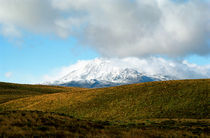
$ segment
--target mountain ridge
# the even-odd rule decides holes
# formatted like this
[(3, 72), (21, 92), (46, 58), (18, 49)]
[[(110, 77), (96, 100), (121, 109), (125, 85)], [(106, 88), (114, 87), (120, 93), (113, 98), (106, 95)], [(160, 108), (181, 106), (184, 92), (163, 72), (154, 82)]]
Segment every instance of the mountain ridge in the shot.
[(170, 80), (179, 79), (174, 76), (164, 75), (163, 75), (156, 73), (152, 74), (144, 71), (139, 67), (138, 63), (131, 65), (129, 65), (129, 61), (120, 62), (106, 59), (98, 58), (96, 58), (96, 59), (84, 62), (84, 61), (79, 62), (76, 64), (72, 66), (67, 69), (68, 70), (63, 76), (56, 80), (51, 82), (49, 82), (46, 84), (53, 85), (67, 86), (76, 87), (95, 88), (106, 87), (122, 85), (127, 84), (131, 84), (145, 82), (157, 81)]

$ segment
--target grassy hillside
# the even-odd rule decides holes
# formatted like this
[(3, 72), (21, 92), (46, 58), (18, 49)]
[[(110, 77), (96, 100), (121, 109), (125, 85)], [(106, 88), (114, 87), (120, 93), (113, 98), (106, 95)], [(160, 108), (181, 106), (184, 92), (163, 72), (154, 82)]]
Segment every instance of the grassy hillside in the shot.
[(37, 85), (23, 85), (7, 83), (0, 83), (0, 137), (44, 136), (48, 136), (91, 137), (209, 137), (209, 106), (210, 79), (204, 79), (202, 80), (189, 80), (173, 81), (153, 82), (98, 89), (91, 89), (73, 88), (49, 86)]
[(165, 120), (167, 119), (159, 120), (147, 120), (143, 122), (135, 124), (124, 124), (122, 125), (112, 124), (109, 122), (98, 122), (94, 121), (82, 120), (71, 117), (53, 113), (33, 111), (8, 111), (0, 113), (0, 137), (38, 137), (42, 136), (45, 137), (67, 137), (65, 136), (72, 137), (144, 137), (142, 138), (157, 137), (208, 137), (209, 132), (208, 131), (208, 126), (209, 122), (206, 122), (202, 120)]
[[(160, 118), (209, 118), (209, 111), (208, 104), (209, 106), (210, 79), (205, 79), (201, 80), (187, 80), (173, 81), (153, 82), (129, 85), (115, 87), (96, 89), (83, 89), (75, 91), (70, 88), (41, 86), (30, 86), (30, 88), (35, 93), (40, 93), (43, 95), (32, 96), (8, 101), (0, 104), (0, 111), (17, 110), (32, 110), (52, 112), (61, 113), (83, 119), (99, 120), (103, 121), (120, 122), (137, 122), (143, 119)], [(23, 88), (20, 86), (15, 88), (11, 87), (12, 91), (16, 91), (21, 92)], [(10, 85), (5, 88), (10, 91)], [(51, 93), (52, 94), (42, 94), (46, 92)], [(55, 92), (63, 92), (61, 93), (53, 93)]]
[(68, 92), (72, 91), (83, 90), (82, 88), (62, 87), (54, 86), (34, 85), (28, 85), (8, 83), (0, 82), (0, 104), (3, 103), (7, 102), (11, 100), (27, 97), (32, 96), (45, 94), (49, 94), (61, 92)]

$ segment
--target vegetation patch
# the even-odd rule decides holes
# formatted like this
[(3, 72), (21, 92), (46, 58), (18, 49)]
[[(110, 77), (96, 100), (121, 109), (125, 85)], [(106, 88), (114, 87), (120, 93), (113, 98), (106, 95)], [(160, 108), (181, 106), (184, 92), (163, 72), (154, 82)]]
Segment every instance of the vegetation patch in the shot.
[(3, 103), (13, 100), (21, 98), (33, 96), (38, 95), (48, 94), (64, 92), (68, 92), (84, 90), (84, 88), (80, 88), (66, 87), (54, 86), (36, 85), (17, 84), (9, 83), (8, 83), (0, 82), (0, 104)]
[[(34, 111), (9, 111), (0, 113), (0, 137), (15, 137), (47, 136), (78, 137), (138, 137), (181, 137), (185, 136), (194, 137), (205, 137), (209, 136), (208, 122), (203, 121), (201, 122), (197, 120), (193, 120), (186, 122), (184, 120), (180, 121), (172, 120), (149, 120), (154, 123), (149, 124), (143, 123), (146, 120), (142, 120), (142, 123), (130, 124), (117, 124), (106, 121), (107, 122), (97, 121), (83, 120), (64, 115), (46, 112)], [(186, 127), (186, 123), (191, 123), (192, 125)]]
[(106, 88), (94, 89), (87, 89), (79, 91), (67, 91), (65, 87), (62, 89), (66, 90), (65, 92), (50, 94), (44, 94), (35, 96), (31, 96), (26, 98), (20, 98), (15, 100), (11, 100), (7, 102), (0, 104), (0, 110), (4, 111), (11, 110), (35, 110), (51, 112), (61, 113), (78, 118), (96, 120), (109, 121), (135, 122), (141, 119), (162, 118), (192, 118), (196, 119), (209, 118), (209, 109), (208, 107), (209, 103), (210, 81), (209, 79), (204, 79), (202, 80), (190, 80), (170, 81), (152, 82)]
[(45, 136), (64, 136), (77, 137), (81, 136), (90, 137), (161, 137), (209, 137), (209, 105), (210, 79), (202, 79), (200, 80), (184, 80), (170, 81), (152, 82), (97, 89), (89, 89), (51, 86), (37, 85), (25, 85), (6, 83), (0, 83), (0, 137)]

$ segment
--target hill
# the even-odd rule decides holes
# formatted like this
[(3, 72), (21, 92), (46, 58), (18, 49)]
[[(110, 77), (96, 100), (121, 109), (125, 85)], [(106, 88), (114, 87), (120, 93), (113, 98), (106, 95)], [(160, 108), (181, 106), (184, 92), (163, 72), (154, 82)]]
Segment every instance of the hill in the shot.
[[(61, 113), (72, 116), (82, 119), (86, 119), (106, 121), (117, 122), (137, 122), (142, 119), (161, 118), (192, 118), (196, 119), (203, 118), (209, 118), (209, 109), (208, 109), (210, 86), (210, 79), (203, 79), (201, 80), (186, 80), (170, 81), (152, 82), (128, 85), (114, 87), (95, 89), (85, 89), (74, 91), (67, 91), (71, 88), (42, 86), (44, 87), (55, 88), (54, 92), (60, 91), (63, 93), (45, 94), (12, 100), (4, 103), (0, 104), (0, 111), (17, 110), (32, 110), (52, 112)], [(63, 91), (67, 89), (65, 92)]]
[(32, 85), (20, 84), (16, 84), (10, 83), (0, 82), (0, 104), (3, 103), (7, 102), (11, 100), (27, 97), (32, 96), (45, 94), (49, 94), (61, 92), (68, 92), (72, 91), (83, 90), (82, 88), (68, 87), (51, 86), (37, 85)]
[(90, 89), (37, 85), (25, 85), (6, 83), (0, 83), (0, 137), (31, 137), (35, 136), (52, 137), (58, 136), (78, 137), (209, 137), (209, 107), (208, 109), (210, 86), (210, 79), (203, 79), (201, 80), (188, 80), (170, 81), (152, 82), (97, 89)]

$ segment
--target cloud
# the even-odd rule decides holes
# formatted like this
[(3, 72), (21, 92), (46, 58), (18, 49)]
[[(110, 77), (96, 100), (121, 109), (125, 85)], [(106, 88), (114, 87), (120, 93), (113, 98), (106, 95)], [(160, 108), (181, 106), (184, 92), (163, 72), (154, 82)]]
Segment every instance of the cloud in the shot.
[(6, 72), (5, 75), (6, 78), (11, 78), (12, 76), (12, 72)]
[(58, 12), (52, 8), (50, 0), (4, 0), (0, 0), (0, 22), (3, 26), (2, 25), (3, 30), (6, 27), (11, 26), (15, 26), (21, 33), (21, 29), (25, 29), (36, 33), (46, 33), (55, 32), (56, 28), (56, 26), (54, 22), (57, 17)]
[(109, 57), (126, 57), (133, 56), (138, 57), (156, 55), (164, 55), (172, 57), (181, 57), (193, 54), (204, 56), (210, 54), (210, 15), (209, 17), (210, 9), (210, 2), (207, 0), (190, 0), (182, 2), (171, 0), (101, 0), (44, 0), (0, 0), (0, 24), (16, 26), (37, 33), (52, 33), (64, 38), (71, 36), (75, 36), (82, 45), (88, 45), (96, 50), (103, 55)]
[(103, 75), (107, 75), (107, 74), (119, 72), (120, 69), (125, 69), (127, 68), (134, 69), (139, 72), (142, 73), (146, 74), (148, 76), (167, 76), (174, 79), (191, 79), (210, 78), (210, 65), (205, 65), (201, 66), (194, 64), (192, 64), (186, 61), (178, 61), (168, 60), (161, 58), (154, 57), (150, 58), (138, 58), (130, 57), (128, 58), (98, 58), (91, 60), (83, 60), (79, 61), (75, 64), (57, 69), (52, 71), (52, 73), (44, 76), (44, 82), (52, 82), (60, 79), (67, 75), (71, 76), (72, 77), (68, 79), (70, 80), (78, 80), (84, 78), (87, 73), (89, 77), (90, 76), (94, 78), (90, 78), (92, 79), (103, 78)]
[(7, 37), (17, 37), (17, 38), (21, 37), (21, 34), (14, 26), (10, 25), (11, 26), (8, 25), (6, 26), (2, 26), (1, 30), (0, 31), (1, 34)]

